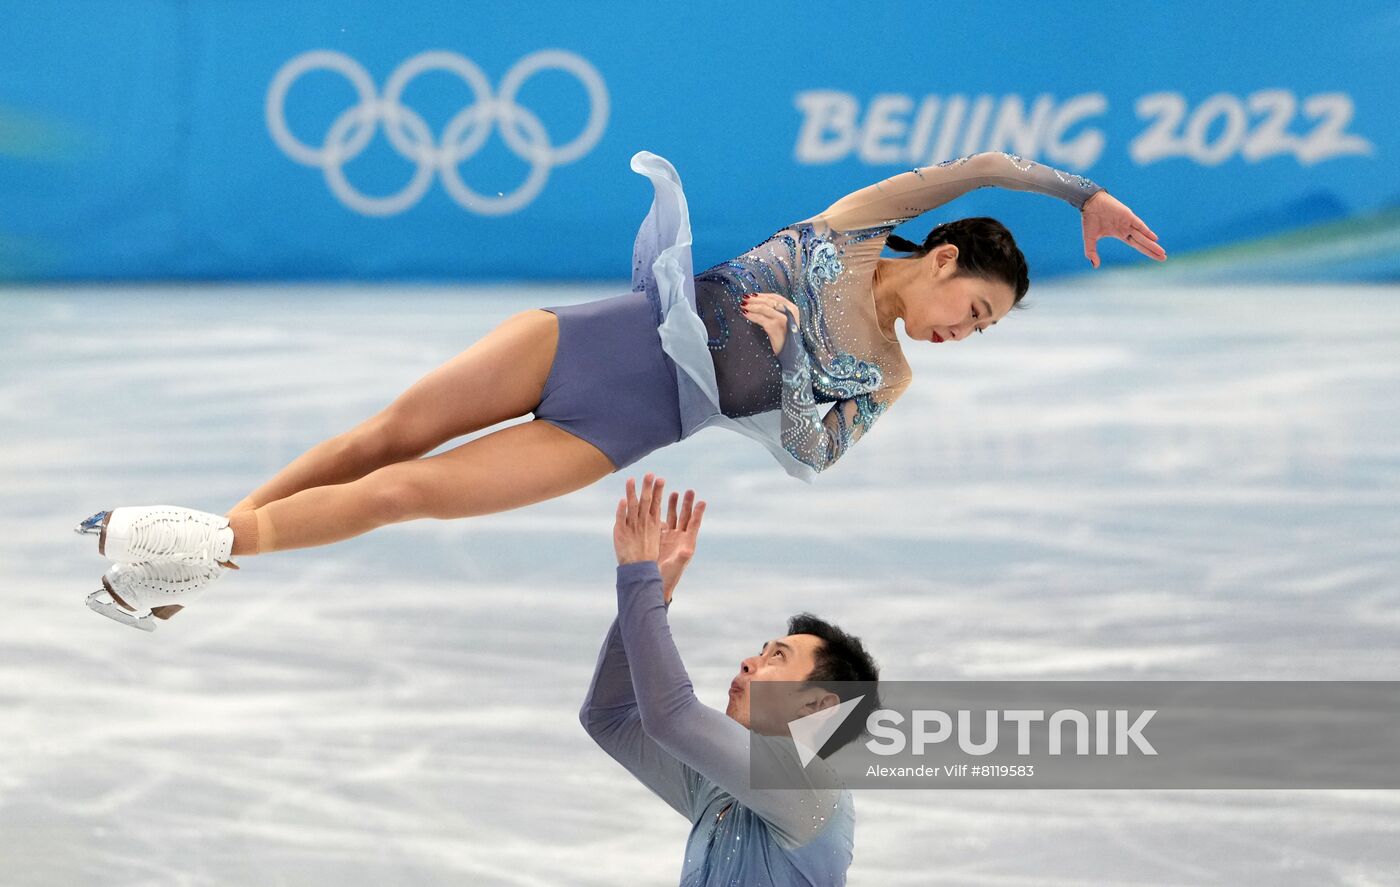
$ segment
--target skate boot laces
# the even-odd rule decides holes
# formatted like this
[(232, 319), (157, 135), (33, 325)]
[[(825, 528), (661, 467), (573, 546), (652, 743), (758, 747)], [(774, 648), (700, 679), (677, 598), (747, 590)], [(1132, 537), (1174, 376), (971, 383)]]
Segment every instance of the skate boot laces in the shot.
[(170, 506), (121, 507), (112, 511), (106, 522), (105, 553), (114, 560), (130, 564), (152, 562), (173, 562), (199, 563), (207, 560), (226, 561), (231, 551), (233, 536), (226, 517), (186, 508)]

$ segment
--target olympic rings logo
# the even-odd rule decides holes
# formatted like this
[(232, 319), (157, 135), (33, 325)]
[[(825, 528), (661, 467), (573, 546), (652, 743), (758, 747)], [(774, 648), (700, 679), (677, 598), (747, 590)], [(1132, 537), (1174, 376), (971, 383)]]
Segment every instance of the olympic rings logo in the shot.
[[(407, 59), (390, 75), (381, 98), (368, 72), (357, 61), (339, 51), (313, 50), (291, 59), (277, 72), (268, 90), (265, 107), (266, 124), (274, 141), (286, 155), (298, 163), (320, 168), (332, 193), (348, 208), (369, 216), (397, 215), (417, 204), (440, 172), (446, 192), (464, 209), (489, 216), (514, 212), (529, 204), (542, 190), (552, 168), (575, 161), (592, 149), (603, 133), (609, 113), (609, 97), (600, 73), (584, 59), (567, 51), (551, 49), (534, 52), (518, 61), (504, 76), (497, 95), (481, 69), (469, 59), (449, 51), (427, 51)], [(514, 100), (528, 78), (545, 69), (560, 69), (577, 77), (589, 96), (590, 112), (586, 127), (573, 141), (555, 148), (538, 116)], [(302, 75), (319, 69), (341, 73), (354, 88), (360, 101), (337, 116), (319, 147), (308, 145), (292, 134), (285, 115), (285, 100), (290, 89)], [(513, 192), (492, 197), (478, 193), (464, 183), (457, 168), (481, 149), (496, 123), (511, 150), (532, 166), (528, 178)], [(456, 75), (473, 91), (474, 101), (448, 121), (440, 139), (435, 139), (423, 117), (399, 101), (408, 84), (423, 73), (440, 70)], [(397, 193), (381, 197), (364, 195), (348, 181), (343, 167), (367, 148), (381, 122), (392, 149), (416, 167), (410, 182)]]

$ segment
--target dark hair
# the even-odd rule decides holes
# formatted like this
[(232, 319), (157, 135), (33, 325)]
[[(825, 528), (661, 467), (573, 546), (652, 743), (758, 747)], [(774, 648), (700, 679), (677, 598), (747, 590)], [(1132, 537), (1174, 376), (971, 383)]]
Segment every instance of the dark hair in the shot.
[(825, 758), (864, 733), (867, 717), (880, 706), (878, 687), (879, 668), (876, 662), (865, 649), (860, 639), (805, 611), (790, 618), (788, 625), (788, 634), (806, 634), (818, 637), (823, 642), (815, 654), (815, 664), (806, 681), (835, 693), (842, 701), (863, 696), (861, 701), (819, 751), (820, 756)]
[(1014, 292), (1013, 307), (1021, 307), (1021, 301), (1029, 287), (1028, 266), (1010, 231), (997, 220), (987, 217), (970, 217), (940, 224), (931, 230), (921, 246), (896, 235), (890, 235), (885, 244), (895, 251), (914, 253), (917, 258), (946, 243), (958, 248), (957, 262), (958, 274), (1005, 282)]

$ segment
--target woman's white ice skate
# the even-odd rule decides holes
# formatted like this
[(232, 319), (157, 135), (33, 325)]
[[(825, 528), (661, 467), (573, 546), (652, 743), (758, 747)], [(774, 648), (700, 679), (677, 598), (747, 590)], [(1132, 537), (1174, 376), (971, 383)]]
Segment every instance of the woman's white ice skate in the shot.
[(215, 562), (197, 565), (173, 563), (114, 564), (102, 577), (103, 588), (88, 595), (87, 605), (95, 611), (124, 624), (146, 631), (153, 631), (157, 625), (152, 609), (174, 605), (183, 606), (191, 601), (222, 574), (223, 569)]
[(119, 563), (132, 564), (182, 563), (191, 565), (214, 564), (229, 560), (234, 536), (227, 517), (177, 506), (157, 505), (118, 508), (95, 514), (81, 522), (75, 530), (79, 534), (99, 534), (99, 553)]

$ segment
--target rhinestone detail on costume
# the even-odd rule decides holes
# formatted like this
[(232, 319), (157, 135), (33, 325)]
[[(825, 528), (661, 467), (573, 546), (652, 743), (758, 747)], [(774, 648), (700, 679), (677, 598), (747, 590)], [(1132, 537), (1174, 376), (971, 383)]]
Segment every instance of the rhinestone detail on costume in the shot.
[[(874, 274), (883, 245), (894, 227), (977, 188), (993, 185), (1053, 195), (1079, 208), (1099, 187), (1088, 179), (1005, 152), (984, 152), (895, 175), (848, 195), (818, 215), (783, 228), (742, 255), (715, 265), (694, 278), (696, 310), (705, 326), (721, 412), (732, 420), (779, 410), (780, 428), (761, 422), (746, 426), (816, 472), (828, 467), (856, 442), (905, 390), (913, 377), (899, 343), (880, 322), (874, 299)], [(797, 308), (798, 319), (776, 354), (764, 326), (745, 317), (740, 309), (744, 295), (771, 292)], [(832, 403), (823, 415), (819, 404)]]

